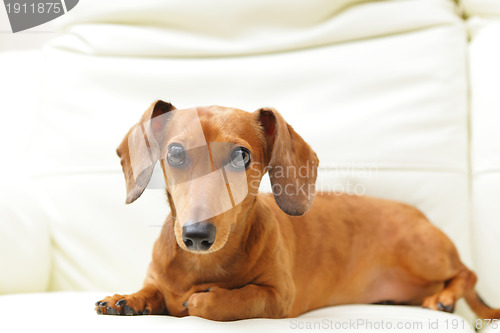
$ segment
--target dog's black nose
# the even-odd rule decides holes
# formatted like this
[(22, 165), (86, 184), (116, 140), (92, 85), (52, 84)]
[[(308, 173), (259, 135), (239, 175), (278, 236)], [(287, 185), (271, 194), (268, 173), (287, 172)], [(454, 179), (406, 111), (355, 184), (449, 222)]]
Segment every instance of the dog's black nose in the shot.
[(212, 223), (204, 222), (198, 222), (196, 223), (189, 223), (183, 227), (183, 241), (186, 246), (189, 250), (206, 251), (211, 247), (214, 242), (216, 234), (216, 227)]

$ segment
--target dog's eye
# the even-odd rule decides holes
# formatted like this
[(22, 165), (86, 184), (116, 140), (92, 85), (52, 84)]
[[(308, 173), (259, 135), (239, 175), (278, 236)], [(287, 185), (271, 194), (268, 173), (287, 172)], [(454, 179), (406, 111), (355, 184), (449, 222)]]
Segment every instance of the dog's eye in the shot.
[(251, 161), (250, 155), (250, 151), (247, 148), (243, 147), (238, 147), (231, 152), (230, 161), (231, 166), (236, 169), (239, 170), (246, 170), (248, 167)]
[(185, 151), (182, 145), (175, 143), (173, 143), (168, 146), (167, 153), (167, 160), (170, 166), (177, 167), (178, 167), (182, 166), (185, 162)]

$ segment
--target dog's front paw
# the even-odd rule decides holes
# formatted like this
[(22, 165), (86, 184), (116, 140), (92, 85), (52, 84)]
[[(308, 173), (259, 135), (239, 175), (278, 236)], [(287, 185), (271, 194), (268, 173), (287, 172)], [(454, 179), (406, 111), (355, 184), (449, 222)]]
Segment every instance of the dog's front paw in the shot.
[(147, 315), (151, 313), (151, 308), (147, 306), (146, 302), (142, 298), (131, 295), (122, 295), (114, 294), (116, 295), (106, 297), (102, 300), (95, 302), (95, 309), (97, 314), (112, 315)]
[(210, 287), (203, 291), (193, 293), (185, 304), (188, 310), (189, 315), (196, 316), (208, 319), (217, 320), (225, 320), (221, 317), (223, 310), (224, 304), (220, 304), (217, 300), (228, 290), (222, 288), (216, 287)]

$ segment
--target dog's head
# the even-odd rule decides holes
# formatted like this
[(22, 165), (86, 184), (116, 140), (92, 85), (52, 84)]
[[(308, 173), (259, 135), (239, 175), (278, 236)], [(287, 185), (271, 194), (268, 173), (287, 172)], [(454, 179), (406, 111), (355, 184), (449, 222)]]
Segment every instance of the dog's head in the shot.
[(143, 193), (151, 178), (155, 164), (160, 161), (166, 183), (168, 199), (175, 222), (174, 230), (177, 243), (181, 248), (192, 252), (209, 253), (221, 249), (226, 243), (232, 229), (239, 223), (246, 223), (250, 218), (251, 210), (263, 175), (268, 171), (276, 203), (288, 215), (302, 215), (308, 210), (314, 198), (316, 174), (318, 163), (316, 155), (306, 142), (286, 123), (278, 112), (269, 108), (263, 108), (251, 113), (232, 108), (216, 106), (178, 110), (169, 103), (156, 100), (144, 114), (138, 123), (131, 128), (117, 150), (126, 180), (127, 194), (126, 204), (133, 202)]

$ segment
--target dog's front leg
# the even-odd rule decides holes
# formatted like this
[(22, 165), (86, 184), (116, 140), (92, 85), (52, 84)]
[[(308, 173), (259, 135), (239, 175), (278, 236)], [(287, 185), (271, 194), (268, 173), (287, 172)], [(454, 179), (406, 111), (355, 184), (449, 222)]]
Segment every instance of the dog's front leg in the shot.
[(273, 287), (249, 284), (241, 288), (231, 290), (218, 287), (212, 287), (202, 292), (198, 292), (191, 295), (186, 305), (187, 306), (189, 315), (197, 316), (213, 320), (226, 321), (259, 317), (268, 318), (280, 318), (287, 317), (290, 311), (293, 302), (294, 294), (294, 288), (285, 289), (283, 288), (278, 289)]

